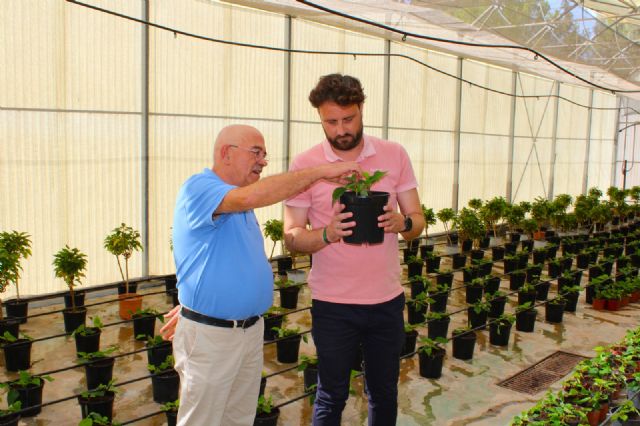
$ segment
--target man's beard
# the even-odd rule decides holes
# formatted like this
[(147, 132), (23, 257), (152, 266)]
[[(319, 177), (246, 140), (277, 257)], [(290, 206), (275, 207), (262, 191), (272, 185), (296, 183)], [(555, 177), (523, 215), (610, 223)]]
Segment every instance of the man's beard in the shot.
[(363, 133), (363, 126), (361, 126), (359, 130), (355, 135), (347, 133), (347, 134), (332, 139), (327, 136), (327, 139), (333, 148), (342, 151), (348, 151), (357, 147), (360, 143), (362, 139)]

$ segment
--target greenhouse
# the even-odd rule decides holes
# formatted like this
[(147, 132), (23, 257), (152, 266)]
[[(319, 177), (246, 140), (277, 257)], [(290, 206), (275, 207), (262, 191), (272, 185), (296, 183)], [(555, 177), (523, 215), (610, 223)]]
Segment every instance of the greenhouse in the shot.
[(235, 425), (369, 425), (640, 425), (640, 153), (635, 151), (640, 120), (640, 23), (637, 3), (624, 0), (555, 1), (299, 0), (6, 0), (0, 10), (0, 343), (0, 425)]

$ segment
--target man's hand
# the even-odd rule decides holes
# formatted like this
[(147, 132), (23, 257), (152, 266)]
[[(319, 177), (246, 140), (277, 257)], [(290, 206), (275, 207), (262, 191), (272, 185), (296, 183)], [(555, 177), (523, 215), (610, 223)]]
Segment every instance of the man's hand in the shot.
[(164, 326), (159, 330), (164, 340), (172, 341), (174, 336), (177, 324), (180, 316), (179, 313), (182, 305), (178, 305), (164, 315), (166, 322)]
[(348, 212), (342, 213), (342, 211), (346, 206), (337, 202), (333, 204), (333, 216), (331, 222), (327, 225), (326, 230), (327, 239), (332, 243), (336, 242), (344, 237), (353, 234), (351, 229), (356, 225), (355, 221), (344, 222), (341, 221), (352, 217), (354, 213)]
[(346, 162), (339, 161), (321, 166), (326, 169), (325, 179), (332, 182), (342, 185), (348, 184), (347, 177), (348, 177), (355, 173), (359, 176), (361, 176), (363, 171), (360, 166), (357, 162)]
[(384, 232), (389, 233), (399, 233), (403, 231), (405, 227), (404, 217), (401, 213), (397, 212), (389, 205), (385, 205), (384, 208), (385, 213), (378, 217), (378, 228), (384, 228)]

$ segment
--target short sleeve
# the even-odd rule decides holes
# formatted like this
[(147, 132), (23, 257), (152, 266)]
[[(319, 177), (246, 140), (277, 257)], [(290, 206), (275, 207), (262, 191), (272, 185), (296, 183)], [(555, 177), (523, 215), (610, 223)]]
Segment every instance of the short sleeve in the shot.
[(399, 144), (395, 144), (398, 150), (398, 154), (400, 158), (400, 165), (401, 163), (400, 174), (396, 190), (397, 193), (401, 193), (411, 189), (417, 188), (418, 185), (411, 162), (407, 153), (404, 147)]
[[(307, 208), (311, 206), (311, 191), (308, 189), (286, 200), (285, 203), (286, 206)], [(289, 169), (290, 172), (302, 169), (300, 162), (300, 156), (296, 156), (293, 160)]]
[[(195, 229), (204, 226), (214, 226), (214, 222), (212, 218), (213, 214), (229, 191), (235, 188), (235, 186), (227, 184), (214, 176), (200, 176), (192, 180), (185, 185), (184, 202), (185, 213), (188, 224), (191, 229)], [(216, 224), (223, 222), (224, 217), (215, 221)]]

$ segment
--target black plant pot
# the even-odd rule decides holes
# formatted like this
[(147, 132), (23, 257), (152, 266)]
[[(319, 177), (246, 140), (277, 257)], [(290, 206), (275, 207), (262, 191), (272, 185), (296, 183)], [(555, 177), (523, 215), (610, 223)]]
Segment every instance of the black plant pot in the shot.
[(564, 301), (560, 303), (552, 303), (550, 302), (545, 305), (545, 318), (547, 322), (554, 323), (561, 323), (563, 319), (564, 308), (566, 303)]
[(558, 283), (558, 293), (560, 294), (564, 293), (565, 288), (573, 286), (574, 282), (574, 277), (570, 277), (560, 276), (557, 281)]
[(447, 351), (443, 348), (437, 348), (432, 351), (431, 357), (423, 352), (419, 352), (419, 372), (422, 377), (436, 379), (441, 377), (444, 357)]
[(81, 410), (81, 414), (83, 418), (87, 417), (92, 411), (111, 420), (113, 417), (113, 405), (115, 396), (114, 392), (105, 392), (105, 396), (89, 397), (78, 396), (78, 400)]
[(526, 270), (526, 279), (528, 283), (532, 283), (532, 282), (540, 277), (542, 273), (542, 265), (530, 265)]
[(426, 259), (427, 257), (427, 253), (432, 253), (434, 249), (434, 247), (433, 245), (425, 244), (427, 245), (422, 245), (419, 247), (420, 255), (422, 259)]
[(495, 321), (490, 324), (490, 344), (498, 346), (508, 346), (511, 328), (512, 326), (510, 322), (506, 321)]
[(276, 426), (278, 422), (278, 419), (280, 411), (279, 408), (272, 408), (271, 413), (263, 413), (257, 414), (254, 420), (253, 426)]
[(17, 391), (18, 395), (17, 400), (21, 402), (21, 417), (29, 417), (37, 415), (41, 412), (42, 397), (44, 384), (45, 380), (41, 378), (39, 385), (31, 384), (23, 387), (10, 382), (9, 387), (12, 390)]
[(133, 324), (133, 335), (136, 340), (146, 340), (148, 335), (150, 337), (155, 337), (155, 330), (156, 316), (152, 314), (132, 314)]
[(470, 258), (473, 260), (480, 260), (484, 259), (484, 250), (476, 249), (470, 251)]
[(418, 263), (415, 262), (407, 264), (407, 277), (421, 276), (424, 264), (422, 261)]
[(504, 247), (499, 246), (495, 246), (493, 247), (492, 248), (492, 259), (494, 262), (500, 260), (504, 258), (505, 251)]
[(175, 291), (177, 284), (177, 277), (174, 275), (170, 275), (164, 278), (165, 285), (165, 290), (166, 294), (171, 294), (174, 289)]
[(465, 239), (467, 240), (463, 240), (460, 244), (462, 253), (463, 252), (467, 252), (470, 251), (472, 247), (473, 241), (469, 239)]
[(271, 341), (275, 339), (278, 333), (272, 329), (274, 328), (281, 328), (282, 326), (284, 316), (280, 315), (276, 315), (272, 316), (270, 315), (264, 317), (264, 341)]
[(509, 279), (510, 277), (510, 290), (517, 290), (521, 288), (524, 284), (526, 279), (526, 273), (525, 273), (521, 271), (515, 271), (510, 274)]
[(484, 288), (481, 286), (472, 286), (470, 285), (466, 287), (466, 303), (470, 304), (474, 303), (482, 298)]
[(415, 351), (416, 341), (417, 341), (418, 333), (416, 330), (411, 330), (405, 333), (405, 339), (404, 343), (403, 348), (400, 355), (401, 357), (406, 355)]
[(522, 235), (516, 232), (512, 232), (511, 234), (510, 232), (510, 241), (513, 242), (519, 242)]
[(19, 319), (21, 324), (27, 323), (28, 309), (28, 302), (21, 300), (14, 300), (9, 300), (4, 303), (6, 309), (7, 317), (11, 318), (15, 318)]
[(5, 344), (2, 347), (4, 351), (5, 363), (5, 367), (7, 371), (16, 372), (20, 370), (28, 370), (31, 365), (31, 353), (32, 341), (28, 339), (18, 339), (14, 342)]
[(577, 268), (584, 269), (588, 268), (590, 260), (590, 255), (587, 253), (580, 253), (582, 254), (578, 254), (576, 260), (576, 264)]
[(179, 375), (173, 368), (151, 376), (153, 397), (154, 402), (164, 404), (162, 403), (172, 402), (179, 398)]
[(482, 311), (479, 313), (475, 312), (472, 307), (468, 307), (467, 311), (469, 323), (471, 328), (476, 329), (484, 330), (486, 327), (488, 312), (486, 311)]
[(459, 235), (456, 233), (454, 232), (449, 234), (449, 239), (452, 245), (457, 245), (459, 240)]
[(528, 254), (525, 252), (521, 252), (518, 256), (518, 264), (517, 268), (519, 269), (523, 269), (527, 268), (528, 262)]
[(473, 354), (477, 337), (474, 331), (470, 331), (460, 335), (453, 334), (452, 344), (453, 348), (452, 351), (454, 359), (455, 358), (463, 360), (469, 360), (473, 358)]
[(472, 267), (467, 267), (463, 269), (463, 282), (465, 283), (469, 283), (474, 279), (476, 278), (478, 274), (478, 270), (476, 268)]
[(407, 310), (407, 322), (412, 325), (423, 323), (425, 320), (426, 306), (418, 304), (418, 305), (411, 302), (406, 302)]
[(543, 264), (547, 257), (547, 255), (546, 250), (534, 250), (533, 253), (533, 263), (536, 264)]
[(536, 284), (536, 299), (539, 300), (547, 300), (550, 284), (551, 283), (547, 281), (545, 282), (541, 282)]
[(277, 269), (277, 274), (281, 276), (286, 276), (286, 271), (292, 269), (293, 263), (293, 258), (289, 255), (284, 254), (282, 255), (277, 255), (271, 259), (276, 261)]
[(531, 309), (523, 311), (516, 313), (516, 330), (523, 332), (533, 332), (534, 330), (537, 313), (537, 309)]
[(490, 310), (488, 316), (492, 318), (496, 318), (503, 314), (504, 312), (506, 301), (507, 300), (506, 296), (502, 296), (493, 299), (489, 301), (490, 305)]
[(520, 242), (521, 244), (522, 249), (527, 251), (529, 252), (533, 252), (534, 240), (525, 240)]
[(0, 426), (18, 426), (18, 423), (21, 417), (19, 413), (11, 413), (1, 416), (0, 417)]
[(419, 280), (412, 280), (410, 284), (411, 292), (411, 298), (415, 298), (418, 294), (425, 292), (426, 288), (425, 284), (423, 281)]
[(293, 336), (284, 339), (276, 341), (277, 349), (277, 358), (278, 362), (283, 363), (294, 363), (298, 361), (299, 348), (301, 339), (300, 335)]
[(434, 292), (432, 295), (430, 292), (429, 297), (435, 301), (430, 304), (430, 311), (435, 312), (445, 312), (447, 305), (449, 294), (447, 290), (446, 292)]
[(112, 378), (115, 359), (111, 357), (105, 357), (105, 358), (96, 360), (85, 364), (85, 369), (87, 388), (89, 390), (97, 388), (101, 384), (107, 385)]
[(518, 269), (518, 263), (517, 259), (510, 258), (508, 259), (504, 259), (503, 264), (504, 262), (504, 272), (505, 274), (509, 274)]
[(310, 389), (317, 384), (318, 380), (318, 369), (317, 365), (311, 366), (310, 364), (303, 372), (303, 384), (305, 391)]
[[(138, 285), (137, 281), (136, 283), (129, 282), (129, 293), (137, 293), (137, 289)], [(126, 292), (126, 286), (124, 282), (120, 282), (118, 286), (118, 294), (125, 294)]]
[(65, 333), (70, 334), (77, 329), (80, 325), (84, 325), (86, 320), (87, 308), (78, 308), (74, 311), (70, 308), (63, 310), (63, 314)]
[(404, 263), (408, 263), (409, 258), (412, 256), (417, 256), (418, 251), (418, 247), (411, 247), (409, 246), (401, 250), (403, 250), (403, 261)]
[(481, 239), (480, 238), (479, 244), (479, 248), (482, 249), (486, 249), (489, 247), (491, 238), (489, 237), (488, 236)]
[(491, 260), (490, 262), (486, 262), (480, 265), (479, 268), (479, 276), (486, 276), (491, 274), (493, 266), (493, 262)]
[(434, 319), (427, 321), (428, 333), (428, 338), (433, 339), (437, 337), (441, 337), (446, 338), (448, 333), (448, 329), (450, 322), (450, 317), (448, 316), (441, 319), (433, 320)]
[(453, 254), (452, 257), (452, 268), (454, 269), (458, 269), (464, 267), (466, 263), (466, 255), (462, 254)]
[(499, 290), (500, 285), (501, 281), (500, 277), (494, 276), (492, 276), (487, 279), (485, 283), (485, 293), (494, 293)]
[(296, 286), (283, 287), (278, 289), (280, 295), (280, 299), (281, 307), (288, 309), (297, 309), (299, 290), (300, 292), (300, 286), (294, 285)]
[(166, 341), (160, 344), (152, 346), (145, 345), (147, 349), (147, 353), (148, 363), (152, 365), (157, 366), (164, 362), (168, 356), (173, 354), (172, 341)]
[(598, 264), (590, 267), (589, 268), (589, 281), (591, 281), (595, 278), (605, 274), (604, 268), (600, 265), (602, 264)]
[(549, 262), (548, 265), (548, 275), (552, 278), (556, 278), (560, 275), (561, 267), (559, 264), (557, 264)]
[(354, 216), (344, 221), (356, 221), (356, 226), (351, 229), (353, 235), (343, 237), (344, 242), (350, 244), (364, 244), (362, 243), (377, 244), (381, 243), (384, 239), (384, 229), (378, 227), (378, 216), (384, 215), (384, 206), (388, 203), (389, 192), (370, 191), (368, 197), (358, 197), (355, 192), (348, 191), (340, 196), (340, 201), (345, 207), (342, 213), (352, 212)]
[(579, 292), (569, 292), (563, 295), (565, 296), (566, 302), (564, 310), (566, 312), (576, 312), (577, 304), (579, 296)]
[(440, 268), (441, 258), (440, 256), (436, 256), (431, 258), (427, 258), (425, 263), (426, 267), (426, 271), (429, 273), (433, 273), (434, 272)]
[(517, 248), (518, 244), (517, 242), (508, 242), (510, 243), (505, 243), (504, 248), (504, 254), (507, 255), (515, 255), (516, 253)]
[(2, 320), (0, 320), (0, 336), (4, 336), (5, 332), (9, 332), (13, 337), (18, 337), (19, 333), (20, 320), (16, 318), (5, 318)]
[(90, 353), (95, 352), (99, 350), (100, 343), (101, 329), (94, 327), (86, 328), (86, 335), (84, 335), (77, 333), (74, 335), (76, 348), (76, 352), (79, 353), (79, 352)]
[(453, 273), (451, 272), (446, 272), (438, 274), (436, 278), (437, 284), (441, 285), (445, 284), (451, 287), (453, 280)]
[[(85, 302), (85, 292), (83, 291), (78, 291), (74, 292), (74, 298), (75, 305), (76, 307), (80, 307), (84, 306)], [(64, 300), (65, 308), (72, 308), (72, 301), (71, 294), (65, 294), (64, 296)]]
[(593, 285), (589, 285), (584, 288), (586, 288), (585, 293), (585, 302), (588, 304), (592, 304), (594, 296), (595, 296), (596, 287)]
[(518, 305), (521, 305), (525, 303), (530, 302), (532, 305), (535, 304), (536, 296), (537, 293), (535, 289), (532, 291), (519, 291), (518, 294)]

